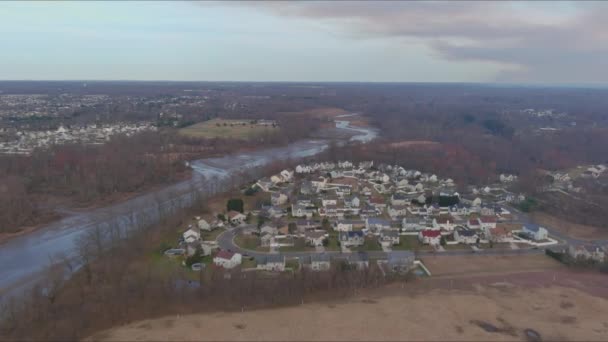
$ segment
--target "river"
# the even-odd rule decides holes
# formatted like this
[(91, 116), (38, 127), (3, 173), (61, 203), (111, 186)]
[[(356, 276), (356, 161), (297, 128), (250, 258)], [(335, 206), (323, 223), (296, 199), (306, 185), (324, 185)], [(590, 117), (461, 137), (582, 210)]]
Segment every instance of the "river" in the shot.
[[(140, 196), (109, 206), (71, 215), (25, 235), (14, 238), (0, 245), (0, 296), (7, 296), (34, 283), (47, 268), (51, 261), (61, 257), (72, 259), (77, 253), (75, 242), (92, 229), (107, 229), (111, 227), (127, 228), (135, 222), (155, 222), (160, 217), (159, 212), (169, 212), (177, 208), (187, 206), (194, 198), (193, 194), (209, 184), (205, 180), (213, 179), (215, 186), (212, 192), (222, 192), (228, 184), (222, 184), (229, 181), (229, 176), (246, 169), (265, 165), (273, 161), (308, 157), (318, 154), (328, 146), (328, 140), (314, 140), (310, 139), (295, 142), (283, 147), (264, 149), (228, 155), (223, 157), (194, 160), (190, 164), (194, 172), (192, 178)], [(353, 142), (366, 142), (375, 138), (379, 132), (371, 128), (351, 127), (346, 117), (342, 117), (336, 123), (336, 128), (352, 133), (349, 140)]]

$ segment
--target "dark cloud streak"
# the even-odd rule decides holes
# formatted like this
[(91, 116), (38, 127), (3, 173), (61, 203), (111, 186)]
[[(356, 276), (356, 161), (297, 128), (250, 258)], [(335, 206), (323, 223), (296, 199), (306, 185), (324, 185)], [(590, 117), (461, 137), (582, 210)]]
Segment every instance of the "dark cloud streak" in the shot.
[[(540, 4), (537, 8), (518, 8), (507, 2), (366, 2), (304, 2), (268, 2), (239, 4), (250, 6), (282, 16), (309, 19), (328, 23), (349, 33), (349, 37), (355, 38), (386, 37), (416, 39), (428, 44), (442, 59), (460, 61), (479, 61), (499, 64), (503, 67), (496, 81), (515, 82), (608, 82), (608, 3), (577, 3), (574, 10), (564, 13), (558, 13), (551, 10), (551, 3)], [(395, 44), (399, 44), (403, 39), (395, 39)]]

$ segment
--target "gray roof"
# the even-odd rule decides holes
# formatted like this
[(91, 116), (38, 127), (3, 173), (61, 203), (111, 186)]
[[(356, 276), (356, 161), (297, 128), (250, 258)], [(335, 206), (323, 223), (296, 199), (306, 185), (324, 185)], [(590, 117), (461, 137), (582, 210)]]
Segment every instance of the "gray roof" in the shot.
[(284, 255), (278, 254), (269, 254), (264, 256), (256, 257), (256, 261), (258, 264), (277, 263), (284, 263), (285, 259)]

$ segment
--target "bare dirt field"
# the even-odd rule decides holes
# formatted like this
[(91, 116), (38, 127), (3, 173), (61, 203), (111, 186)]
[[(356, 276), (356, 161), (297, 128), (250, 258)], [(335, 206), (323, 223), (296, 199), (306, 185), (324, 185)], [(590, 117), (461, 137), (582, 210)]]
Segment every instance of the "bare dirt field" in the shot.
[[(492, 277), (470, 278), (454, 287), (445, 288), (446, 279), (427, 279), (405, 284), (394, 284), (377, 289), (365, 291), (347, 300), (308, 304), (287, 308), (167, 317), (137, 322), (96, 334), (90, 339), (111, 341), (184, 340), (281, 340), (285, 341), (304, 340), (422, 340), (441, 341), (450, 340), (505, 341), (548, 340), (608, 340), (608, 292), (606, 275), (559, 272), (559, 281), (554, 281), (542, 272), (534, 274), (527, 273), (509, 278), (509, 282), (500, 282)], [(584, 288), (577, 286), (579, 277), (585, 284), (592, 284), (602, 290), (592, 295)], [(531, 278), (535, 279), (534, 283), (527, 283)]]
[(179, 133), (186, 136), (198, 138), (208, 138), (206, 139), (220, 138), (251, 139), (264, 134), (271, 134), (279, 130), (279, 128), (268, 126), (263, 126), (249, 123), (248, 120), (237, 120), (213, 119), (208, 121), (202, 122), (180, 129)]
[(472, 255), (470, 256), (435, 256), (425, 257), (421, 259), (424, 264), (431, 272), (433, 278), (449, 276), (449, 277), (462, 276), (468, 277), (473, 275), (500, 274), (518, 273), (543, 270), (562, 270), (566, 267), (550, 257), (543, 255), (523, 255), (485, 256)]
[(568, 222), (562, 219), (544, 213), (536, 212), (530, 215), (534, 221), (541, 225), (548, 226), (555, 230), (574, 238), (579, 239), (586, 239), (590, 240), (597, 239), (608, 239), (608, 230), (598, 227), (579, 224)]

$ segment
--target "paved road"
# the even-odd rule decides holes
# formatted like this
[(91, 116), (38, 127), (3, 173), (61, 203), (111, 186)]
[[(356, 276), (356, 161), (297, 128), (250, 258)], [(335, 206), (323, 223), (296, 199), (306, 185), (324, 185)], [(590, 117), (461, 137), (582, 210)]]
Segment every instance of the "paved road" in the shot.
[[(521, 255), (544, 254), (544, 249), (524, 248), (518, 249), (483, 249), (475, 253), (471, 250), (447, 250), (444, 252), (420, 251), (416, 254), (419, 256), (450, 256), (477, 255), (481, 256), (486, 255)], [(250, 256), (256, 258), (261, 258), (272, 253), (267, 252), (263, 252), (245, 249), (240, 247), (234, 243), (234, 237), (244, 229), (252, 226), (244, 225), (226, 231), (219, 235), (217, 239), (218, 245), (221, 249), (229, 250)], [(318, 253), (312, 251), (308, 252), (280, 252), (277, 254), (290, 258), (303, 258)], [(381, 251), (368, 251), (367, 254), (370, 258), (387, 258), (387, 252)], [(323, 253), (333, 256), (341, 255), (344, 256), (357, 253), (343, 253), (339, 251), (326, 251)]]

